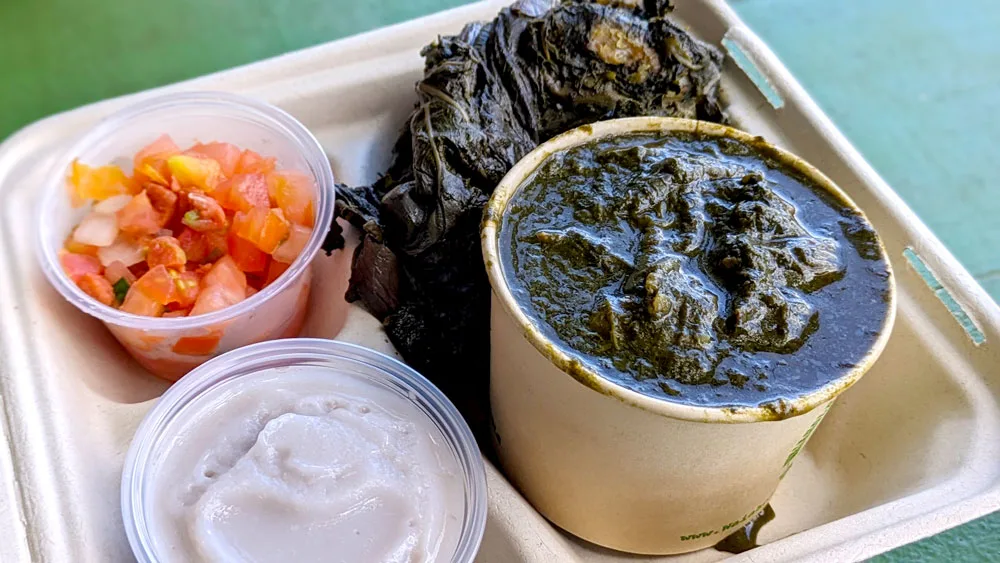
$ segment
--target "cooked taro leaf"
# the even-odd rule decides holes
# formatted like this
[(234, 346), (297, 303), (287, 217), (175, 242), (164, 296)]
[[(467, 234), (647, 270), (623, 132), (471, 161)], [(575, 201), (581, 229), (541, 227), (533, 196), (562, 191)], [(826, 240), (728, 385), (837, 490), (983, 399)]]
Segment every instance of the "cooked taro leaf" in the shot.
[[(418, 102), (394, 149), (394, 159), (387, 173), (371, 186), (341, 189), (337, 213), (364, 232), (355, 259), (348, 299), (360, 301), (383, 320), (389, 337), (409, 363), (432, 379), (452, 398), (477, 430), (483, 431), (488, 410), (489, 288), (480, 249), (479, 230), (482, 210), (495, 186), (516, 162), (539, 143), (570, 128), (603, 119), (644, 115), (672, 116), (726, 122), (718, 94), (722, 53), (687, 34), (666, 17), (673, 7), (665, 0), (584, 2), (580, 1), (547, 2), (523, 1), (502, 10), (493, 22), (468, 24), (459, 35), (442, 37), (422, 50), (426, 71), (416, 87)], [(333, 226), (327, 249), (339, 246), (339, 227)]]

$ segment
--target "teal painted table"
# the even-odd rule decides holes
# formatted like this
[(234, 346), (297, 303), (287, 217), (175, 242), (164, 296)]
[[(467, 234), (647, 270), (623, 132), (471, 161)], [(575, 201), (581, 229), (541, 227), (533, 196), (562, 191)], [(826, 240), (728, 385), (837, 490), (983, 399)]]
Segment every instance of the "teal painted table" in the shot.
[[(1000, 299), (1000, 199), (993, 188), (999, 176), (993, 167), (1000, 142), (1000, 39), (995, 28), (1000, 19), (1000, 1), (966, 0), (944, 4), (930, 0), (730, 0), (747, 22), (767, 41), (858, 148), (988, 290)], [(169, 83), (459, 5), (462, 0), (135, 0), (120, 2), (93, 0), (1, 0), (0, 11), (0, 138), (45, 115), (108, 97)], [(1000, 561), (1000, 517), (998, 513), (880, 557), (877, 561)]]

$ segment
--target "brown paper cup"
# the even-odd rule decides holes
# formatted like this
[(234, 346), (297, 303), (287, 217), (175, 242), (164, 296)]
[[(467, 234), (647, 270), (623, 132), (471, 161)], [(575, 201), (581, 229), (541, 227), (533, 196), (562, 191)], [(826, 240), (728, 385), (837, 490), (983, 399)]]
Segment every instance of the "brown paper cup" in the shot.
[[(508, 477), (543, 515), (562, 528), (592, 543), (624, 551), (647, 554), (683, 553), (711, 546), (746, 523), (764, 507), (794, 460), (837, 397), (859, 379), (878, 358), (888, 339), (895, 317), (895, 286), (890, 275), (889, 309), (877, 340), (857, 367), (814, 392), (793, 399), (781, 414), (767, 408), (708, 408), (675, 403), (646, 396), (602, 378), (577, 359), (557, 348), (536, 328), (509, 291), (499, 259), (498, 236), (508, 201), (535, 169), (551, 154), (599, 138), (637, 132), (689, 132), (761, 143), (746, 133), (722, 125), (683, 119), (644, 117), (606, 121), (582, 127), (548, 140), (522, 159), (498, 185), (487, 208), (481, 234), (485, 261), (492, 289), (491, 398), (498, 454)], [(856, 209), (856, 205), (819, 171), (787, 152), (767, 145), (768, 156), (790, 166)]]

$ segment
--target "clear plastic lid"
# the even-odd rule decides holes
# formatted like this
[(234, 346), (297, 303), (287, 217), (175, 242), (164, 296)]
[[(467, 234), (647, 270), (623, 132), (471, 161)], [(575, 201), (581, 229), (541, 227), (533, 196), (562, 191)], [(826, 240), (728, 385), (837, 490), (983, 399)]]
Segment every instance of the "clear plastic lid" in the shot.
[(168, 390), (140, 424), (124, 463), (121, 490), (121, 509), (129, 542), (138, 561), (142, 563), (158, 563), (150, 521), (158, 515), (150, 512), (149, 500), (156, 463), (175, 442), (172, 422), (189, 419), (198, 405), (192, 404), (205, 395), (223, 392), (229, 383), (273, 369), (305, 366), (327, 370), (338, 378), (349, 376), (396, 395), (417, 407), (440, 432), (461, 471), (460, 478), (464, 479), (464, 513), (456, 547), (449, 561), (453, 563), (471, 563), (477, 554), (486, 524), (487, 494), (484, 462), (470, 429), (453, 404), (430, 382), (411, 368), (396, 360), (361, 346), (323, 339), (286, 339), (251, 345), (214, 358), (194, 370)]

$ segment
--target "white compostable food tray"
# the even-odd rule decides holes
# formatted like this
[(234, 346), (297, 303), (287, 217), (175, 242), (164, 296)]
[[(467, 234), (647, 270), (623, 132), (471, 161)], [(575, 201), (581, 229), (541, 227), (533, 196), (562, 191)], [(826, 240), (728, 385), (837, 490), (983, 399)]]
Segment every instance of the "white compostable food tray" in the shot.
[[(897, 274), (899, 311), (889, 346), (873, 369), (837, 401), (771, 500), (777, 517), (760, 532), (761, 547), (739, 555), (710, 550), (674, 557), (638, 557), (603, 550), (563, 534), (540, 517), (492, 467), (489, 472), (489, 521), (478, 561), (502, 563), (540, 562), (603, 563), (634, 561), (850, 561), (863, 559), (1000, 509), (1000, 309), (835, 128), (783, 66), (722, 0), (679, 1), (676, 16), (698, 36), (727, 50), (724, 85), (735, 124), (805, 158), (831, 178), (861, 206), (883, 237)], [(98, 322), (77, 311), (46, 283), (35, 256), (36, 206), (41, 186), (57, 155), (82, 131), (112, 112), (153, 93), (142, 93), (95, 104), (40, 121), (0, 144), (0, 423), (6, 447), (0, 449), (0, 561), (101, 563), (133, 560), (120, 518), (119, 488), (122, 463), (136, 425), (168, 384), (145, 373)], [(294, 115), (316, 134), (330, 157), (338, 181), (354, 185), (370, 182), (389, 162), (391, 147), (415, 100), (413, 86), (423, 71), (419, 49), (440, 34), (456, 33), (468, 21), (493, 18), (502, 3), (476, 4), (161, 89), (155, 92), (210, 89), (232, 91), (274, 103)], [(343, 297), (349, 256), (317, 257), (311, 316), (304, 335), (333, 338), (326, 313)], [(389, 350), (379, 324), (360, 309), (352, 308), (341, 338)]]

